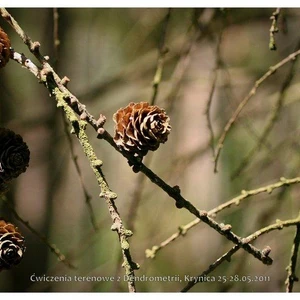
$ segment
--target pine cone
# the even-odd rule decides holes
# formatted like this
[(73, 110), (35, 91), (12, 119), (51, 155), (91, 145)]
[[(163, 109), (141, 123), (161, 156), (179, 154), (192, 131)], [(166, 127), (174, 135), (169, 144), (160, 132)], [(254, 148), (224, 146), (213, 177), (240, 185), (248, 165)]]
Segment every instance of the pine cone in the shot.
[(10, 48), (11, 44), (9, 39), (7, 35), (0, 26), (0, 68), (3, 68), (9, 60), (10, 54)]
[(24, 237), (20, 233), (17, 227), (10, 223), (0, 219), (0, 272), (5, 269), (9, 269), (20, 262), (26, 249), (24, 245)]
[(113, 119), (116, 124), (114, 140), (121, 150), (131, 153), (137, 157), (142, 157), (146, 155), (149, 150), (154, 151), (159, 147), (160, 143), (164, 143), (167, 141), (171, 128), (169, 124), (170, 119), (166, 114), (164, 110), (156, 106), (151, 106), (146, 102), (142, 102), (140, 103), (130, 103), (127, 107), (119, 109), (113, 116)]
[(18, 177), (21, 173), (25, 172), (28, 166), (30, 157), (30, 152), (26, 144), (23, 140), (21, 136), (8, 129), (0, 128), (0, 184), (7, 182), (14, 178)]

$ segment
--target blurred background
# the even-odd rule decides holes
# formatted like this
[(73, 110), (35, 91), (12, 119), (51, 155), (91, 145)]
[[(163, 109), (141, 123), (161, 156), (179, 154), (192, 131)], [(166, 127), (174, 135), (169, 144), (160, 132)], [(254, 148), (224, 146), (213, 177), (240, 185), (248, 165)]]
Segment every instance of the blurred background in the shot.
[[(57, 10), (59, 47), (55, 47), (54, 8), (7, 9), (32, 39), (41, 42), (41, 54), (50, 56), (50, 62), (61, 77), (66, 76), (71, 79), (68, 87), (97, 119), (101, 112), (107, 117), (106, 129), (112, 134), (114, 129), (112, 115), (130, 102), (151, 101), (154, 93), (152, 85), (160, 49), (165, 50), (163, 72), (155, 103), (165, 109), (171, 120), (172, 129), (168, 142), (144, 159), (145, 164), (172, 186), (179, 185), (183, 196), (200, 209), (209, 210), (240, 194), (242, 190), (251, 190), (279, 181), (280, 177), (292, 178), (300, 175), (299, 138), (300, 83), (299, 64), (296, 60), (285, 65), (263, 83), (241, 114), (225, 141), (218, 165), (218, 172), (214, 173), (212, 140), (215, 147), (225, 125), (240, 102), (250, 91), (254, 84), (268, 69), (299, 48), (300, 9), (281, 9), (278, 21), (279, 33), (275, 34), (277, 51), (269, 51), (271, 16), (275, 9), (226, 9), (192, 8), (180, 9), (154, 8), (133, 9), (61, 8)], [(38, 281), (31, 276), (116, 276), (124, 277), (118, 235), (110, 230), (112, 223), (105, 201), (98, 196), (100, 191), (91, 169), (76, 138), (71, 136), (85, 186), (92, 198), (91, 203), (99, 229), (94, 231), (79, 178), (72, 160), (62, 114), (44, 86), (38, 83), (37, 79), (15, 62), (11, 60), (6, 67), (0, 70), (0, 125), (21, 134), (32, 154), (28, 171), (11, 183), (7, 198), (21, 217), (56, 246), (78, 268), (74, 271), (61, 263), (45, 244), (14, 217), (12, 212), (4, 202), (0, 203), (1, 216), (18, 225), (26, 240), (27, 250), (21, 263), (12, 270), (0, 272), (0, 291), (51, 292), (128, 292), (127, 284), (124, 280), (108, 282)], [(173, 200), (143, 175), (133, 173), (125, 159), (103, 140), (97, 140), (95, 131), (88, 125), (87, 133), (98, 156), (103, 162), (103, 171), (112, 190), (118, 194), (116, 204), (126, 227), (135, 233), (129, 240), (132, 257), (141, 266), (135, 276), (179, 276), (183, 281), (152, 281), (136, 282), (138, 292), (178, 292), (186, 285), (184, 275), (197, 276), (234, 245), (202, 222), (185, 234), (159, 251), (154, 259), (146, 258), (145, 250), (159, 244), (178, 231), (178, 227), (195, 219), (190, 213), (176, 208)], [(210, 276), (269, 276), (270, 280), (258, 282), (206, 282), (197, 284), (190, 292), (285, 292), (286, 267), (289, 263), (295, 228), (290, 227), (261, 236), (253, 245), (261, 249), (268, 245), (272, 248), (271, 257), (275, 260), (271, 266), (266, 266), (243, 250), (239, 250), (230, 261), (219, 266)], [(276, 221), (295, 218), (300, 210), (299, 187), (295, 185), (274, 190), (271, 194), (263, 193), (245, 200), (238, 206), (228, 208), (216, 216), (216, 221), (231, 224), (235, 233), (243, 237)], [(14, 49), (38, 63), (17, 35), (4, 20), (0, 18), (0, 24), (9, 36)], [(212, 137), (207, 118), (208, 108), (213, 133)], [(300, 283), (295, 283), (294, 290), (300, 292)]]

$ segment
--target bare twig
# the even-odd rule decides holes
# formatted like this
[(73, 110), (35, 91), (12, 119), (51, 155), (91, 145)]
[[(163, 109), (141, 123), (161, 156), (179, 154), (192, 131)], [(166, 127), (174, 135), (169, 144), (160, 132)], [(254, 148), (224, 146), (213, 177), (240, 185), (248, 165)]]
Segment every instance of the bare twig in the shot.
[(291, 253), (291, 256), (290, 263), (287, 268), (287, 278), (285, 283), (286, 285), (286, 292), (292, 292), (294, 283), (299, 281), (299, 279), (296, 275), (296, 267), (298, 254), (300, 241), (300, 224), (297, 224), (296, 228), (296, 232), (295, 236)]
[(192, 277), (192, 278), (187, 284), (181, 291), (181, 292), (185, 292), (189, 291), (193, 286), (202, 281), (199, 279), (203, 278), (209, 274), (213, 271), (220, 265), (225, 261), (229, 261), (230, 257), (240, 249), (241, 248), (237, 245), (230, 250), (224, 254), (220, 257), (213, 263), (203, 272), (200, 275)]
[[(223, 68), (224, 72), (226, 76), (224, 80), (224, 91), (231, 107), (231, 110), (234, 111), (236, 107), (236, 102), (237, 102), (235, 94), (234, 94), (231, 80), (231, 76), (228, 68), (225, 62), (223, 61), (222, 60)], [(252, 126), (252, 122), (248, 120), (250, 118), (249, 117), (246, 111), (245, 114), (245, 118), (240, 119), (240, 123), (249, 134), (250, 136), (251, 134), (252, 139), (256, 141), (259, 140), (259, 135), (258, 130), (257, 130)], [(263, 141), (262, 146), (263, 146), (267, 149), (271, 150), (271, 146), (265, 141)]]
[(12, 26), (23, 41), (28, 47), (31, 53), (33, 53), (40, 63), (46, 62), (46, 58), (41, 55), (39, 51), (40, 46), (40, 42), (33, 42), (30, 37), (26, 34), (16, 21), (8, 12), (5, 8), (0, 8), (0, 13), (3, 18)]
[(300, 54), (300, 50), (297, 50), (275, 65), (270, 67), (269, 69), (261, 78), (256, 81), (252, 89), (251, 90), (238, 106), (232, 116), (228, 121), (224, 128), (222, 133), (218, 141), (218, 143), (216, 149), (215, 164), (214, 171), (217, 172), (217, 166), (219, 157), (226, 137), (239, 115), (243, 109), (247, 104), (251, 98), (255, 95), (257, 90), (266, 79), (267, 79), (285, 64), (293, 60)]
[[(197, 276), (191, 276), (192, 280), (190, 280), (186, 286), (180, 292), (186, 292), (192, 288), (195, 285), (200, 282), (202, 278), (206, 276), (214, 270), (218, 266), (225, 261), (229, 261), (232, 255), (240, 249), (240, 245), (235, 245), (231, 250), (227, 252), (219, 258), (212, 264), (208, 267), (209, 268)], [(293, 226), (297, 225), (297, 229), (300, 225), (300, 213), (297, 218), (289, 220), (283, 221), (277, 220), (276, 223), (270, 225), (255, 232), (242, 240), (247, 243), (252, 242), (262, 235), (270, 232), (276, 230), (280, 230), (286, 227)], [(266, 254), (269, 254), (271, 250), (268, 246), (262, 251)], [(300, 233), (297, 242), (299, 247), (300, 237)], [(296, 258), (297, 260), (297, 255)]]
[(275, 33), (278, 33), (279, 30), (278, 29), (277, 23), (279, 15), (280, 15), (280, 8), (278, 8), (272, 13), (272, 17), (271, 15), (270, 20), (272, 20), (272, 23), (269, 31), (270, 31), (269, 49), (272, 50), (277, 50), (277, 48), (275, 40)]
[[(224, 203), (209, 211), (207, 215), (215, 217), (217, 213), (221, 212), (221, 211), (234, 205), (238, 205), (244, 200), (252, 196), (257, 195), (261, 193), (267, 193), (271, 194), (274, 190), (282, 187), (300, 183), (300, 177), (290, 179), (286, 179), (282, 177), (278, 182), (262, 187), (252, 190), (247, 191), (243, 190), (240, 195)], [(172, 242), (176, 240), (181, 236), (184, 236), (190, 229), (194, 227), (202, 221), (198, 218), (185, 225), (180, 226), (177, 232), (173, 234), (168, 238), (164, 241), (159, 244), (158, 246), (156, 245), (151, 248), (146, 250), (146, 257), (154, 258), (158, 251), (170, 244)]]
[[(258, 142), (245, 158), (243, 160), (238, 167), (231, 176), (231, 179), (234, 179), (246, 168), (253, 158), (254, 155), (260, 150), (262, 145), (266, 143), (266, 139), (267, 139), (275, 124), (278, 119), (284, 105), (284, 102), (286, 98), (286, 92), (290, 85), (293, 79), (295, 74), (296, 63), (297, 59), (291, 61), (291, 65), (289, 70), (281, 87), (279, 96), (275, 104), (275, 107), (272, 113), (268, 122), (263, 130), (263, 132), (259, 138)], [(296, 49), (299, 49), (300, 45), (300, 40), (297, 45)]]
[(154, 105), (157, 97), (159, 85), (161, 81), (162, 74), (164, 65), (164, 60), (165, 56), (168, 51), (166, 47), (165, 46), (166, 35), (171, 13), (171, 8), (169, 8), (167, 13), (163, 22), (163, 26), (162, 33), (158, 49), (159, 51), (156, 69), (153, 81), (153, 94), (151, 100), (151, 105)]
[(45, 244), (57, 257), (60, 262), (61, 262), (69, 268), (74, 269), (78, 269), (64, 256), (66, 255), (62, 254), (55, 244), (50, 243), (46, 237), (37, 231), (32, 227), (28, 221), (24, 221), (24, 219), (20, 216), (12, 205), (5, 196), (1, 196), (1, 200), (5, 202), (13, 214), (15, 218), (19, 221), (30, 231), (37, 237), (39, 238), (41, 242)]
[(58, 24), (59, 18), (58, 8), (53, 8), (53, 37), (54, 55), (54, 60), (55, 58), (54, 66), (56, 67), (58, 60), (58, 54), (60, 42), (59, 35), (59, 28)]
[(216, 59), (215, 63), (215, 67), (212, 73), (212, 77), (210, 91), (209, 96), (206, 107), (205, 113), (207, 120), (208, 127), (210, 134), (210, 144), (212, 152), (213, 157), (215, 157), (214, 138), (214, 134), (211, 120), (210, 116), (210, 112), (212, 101), (214, 94), (217, 80), (218, 76), (218, 71), (221, 66), (222, 66), (221, 51), (221, 45), (222, 39), (223, 29), (222, 29), (219, 34), (216, 47), (215, 59)]

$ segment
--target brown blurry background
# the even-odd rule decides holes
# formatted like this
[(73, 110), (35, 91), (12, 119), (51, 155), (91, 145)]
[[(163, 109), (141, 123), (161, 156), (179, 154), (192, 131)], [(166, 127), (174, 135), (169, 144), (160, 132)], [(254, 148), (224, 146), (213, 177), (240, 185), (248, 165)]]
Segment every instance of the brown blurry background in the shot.
[[(248, 166), (234, 180), (231, 176), (257, 142), (274, 109), (281, 88), (289, 71), (290, 63), (284, 66), (264, 82), (241, 115), (226, 139), (219, 163), (219, 172), (215, 174), (208, 127), (205, 113), (217, 57), (223, 61), (223, 68), (219, 69), (211, 109), (211, 119), (216, 142), (222, 130), (238, 104), (267, 70), (294, 51), (299, 41), (300, 9), (282, 9), (278, 21), (279, 33), (275, 35), (278, 51), (270, 51), (268, 47), (272, 13), (275, 9), (188, 9), (172, 9), (166, 35), (165, 45), (168, 49), (156, 104), (166, 109), (171, 119), (172, 131), (167, 142), (155, 152), (148, 154), (145, 163), (171, 186), (179, 185), (183, 196), (200, 209), (209, 210), (238, 195), (243, 189), (250, 190), (278, 181), (280, 177), (292, 178), (299, 175), (299, 130), (300, 88), (299, 65), (296, 61), (294, 76), (286, 91), (279, 117), (273, 129), (258, 153), (252, 157)], [(71, 156), (63, 124), (62, 114), (48, 94), (47, 90), (33, 76), (13, 61), (0, 71), (0, 125), (21, 134), (32, 152), (29, 170), (11, 183), (7, 196), (21, 217), (58, 247), (79, 269), (70, 271), (36, 236), (15, 219), (5, 203), (0, 203), (0, 215), (18, 225), (26, 239), (27, 250), (22, 263), (10, 271), (0, 273), (0, 291), (40, 291), (107, 292), (128, 291), (126, 282), (34, 282), (29, 278), (34, 274), (38, 276), (124, 276), (124, 271), (120, 269), (120, 247), (116, 233), (110, 230), (111, 220), (104, 200), (98, 197), (100, 189), (76, 138), (72, 137), (85, 185), (92, 196), (92, 205), (100, 228), (97, 233), (93, 230), (82, 190)], [(131, 102), (151, 101), (153, 90), (152, 85), (167, 9), (95, 9), (58, 9), (60, 46), (57, 54), (53, 45), (53, 8), (27, 9), (7, 9), (32, 39), (40, 41), (42, 55), (49, 55), (51, 63), (62, 77), (66, 74), (71, 80), (68, 87), (96, 118), (101, 113), (107, 117), (106, 129), (113, 135), (112, 113)], [(139, 174), (134, 174), (124, 158), (105, 142), (96, 138), (95, 130), (88, 126), (87, 133), (98, 156), (104, 162), (103, 171), (112, 190), (118, 194), (116, 204), (126, 226), (135, 218), (132, 227), (134, 234), (129, 240), (133, 259), (141, 265), (135, 276), (180, 276), (183, 282), (136, 282), (137, 290), (143, 292), (179, 292), (186, 284), (184, 275), (198, 275), (234, 245), (203, 223), (159, 252), (154, 260), (145, 257), (145, 250), (161, 242), (177, 231), (178, 227), (195, 219), (188, 211), (176, 209), (173, 200), (148, 179), (142, 181)], [(231, 282), (199, 283), (191, 292), (279, 292), (285, 290), (286, 268), (289, 262), (295, 228), (290, 227), (261, 237), (253, 244), (260, 249), (268, 245), (272, 248), (271, 257), (275, 260), (271, 266), (264, 265), (243, 250), (239, 250), (230, 261), (222, 264), (209, 276), (270, 276), (270, 282)], [(271, 194), (260, 194), (222, 212), (216, 216), (216, 221), (231, 224), (235, 233), (243, 237), (280, 219), (291, 219), (298, 216), (300, 188), (296, 185), (276, 190)], [(4, 20), (0, 18), (0, 25), (7, 32), (16, 51), (22, 52), (36, 62), (20, 39)], [(138, 190), (141, 194), (141, 200), (134, 210), (135, 216), (129, 208)], [(216, 50), (221, 33), (220, 55)], [(294, 291), (300, 291), (300, 283), (295, 283)]]

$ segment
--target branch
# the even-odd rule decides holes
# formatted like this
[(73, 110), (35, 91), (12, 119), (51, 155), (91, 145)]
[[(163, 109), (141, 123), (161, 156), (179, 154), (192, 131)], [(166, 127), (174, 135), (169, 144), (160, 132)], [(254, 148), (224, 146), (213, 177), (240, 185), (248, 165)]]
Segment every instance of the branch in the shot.
[(1, 200), (6, 203), (8, 207), (11, 211), (16, 219), (21, 222), (24, 226), (36, 236), (40, 239), (40, 241), (46, 245), (50, 250), (52, 252), (57, 256), (58, 260), (67, 266), (68, 268), (73, 269), (78, 269), (73, 264), (66, 259), (65, 255), (62, 254), (55, 244), (51, 244), (45, 236), (41, 234), (32, 227), (28, 221), (24, 221), (24, 220), (17, 212), (5, 196), (1, 196)]
[(222, 28), (219, 34), (216, 48), (215, 59), (215, 67), (212, 73), (212, 77), (211, 84), (208, 101), (207, 101), (205, 113), (207, 120), (208, 127), (210, 134), (210, 144), (212, 152), (213, 157), (215, 157), (214, 138), (214, 134), (211, 120), (210, 116), (210, 112), (212, 101), (215, 91), (216, 84), (218, 76), (218, 69), (222, 66), (221, 51), (221, 45), (223, 32)]
[(5, 8), (0, 8), (0, 13), (3, 18), (11, 25), (23, 41), (28, 47), (31, 53), (33, 53), (40, 63), (42, 63), (47, 59), (41, 55), (39, 51), (40, 46), (40, 42), (33, 42), (30, 37), (26, 34), (16, 21), (8, 12)]
[(299, 281), (299, 279), (296, 275), (295, 271), (296, 271), (297, 258), (299, 249), (300, 239), (300, 224), (297, 224), (296, 228), (296, 232), (295, 236), (291, 253), (291, 256), (290, 263), (287, 268), (287, 278), (285, 283), (286, 285), (286, 292), (292, 292), (294, 283)]
[[(180, 292), (186, 292), (192, 288), (195, 285), (201, 281), (196, 278), (202, 278), (206, 276), (214, 270), (218, 266), (225, 261), (230, 261), (231, 256), (235, 253), (240, 249), (240, 245), (237, 245), (220, 257), (203, 272), (197, 276), (192, 276), (193, 279), (189, 281), (187, 285)], [(300, 213), (299, 216), (295, 219), (288, 220), (284, 221), (277, 220), (274, 224), (270, 225), (255, 232), (247, 237), (242, 240), (248, 243), (253, 241), (262, 235), (270, 232), (276, 230), (280, 230), (285, 227), (294, 226), (300, 227)], [(270, 253), (270, 247), (267, 246), (263, 251), (266, 255)], [(299, 247), (300, 237), (300, 233), (297, 242)]]
[(277, 25), (278, 18), (280, 14), (280, 8), (278, 8), (272, 13), (272, 17), (271, 15), (270, 20), (272, 20), (272, 23), (269, 31), (270, 31), (269, 49), (272, 50), (277, 50), (276, 44), (275, 41), (275, 33), (279, 33), (277, 32), (279, 31)]
[(161, 81), (162, 74), (164, 65), (164, 60), (166, 53), (167, 55), (168, 50), (165, 46), (165, 41), (167, 32), (167, 28), (169, 23), (171, 11), (171, 8), (169, 8), (167, 13), (163, 22), (163, 27), (162, 34), (159, 46), (159, 53), (157, 62), (156, 69), (153, 81), (153, 93), (151, 101), (151, 105), (154, 105), (157, 97), (159, 85)]
[[(221, 211), (234, 205), (240, 205), (241, 201), (242, 201), (252, 196), (262, 193), (266, 193), (271, 194), (274, 190), (282, 187), (300, 183), (300, 177), (290, 179), (286, 179), (283, 177), (277, 182), (257, 189), (246, 191), (247, 190), (242, 190), (240, 195), (224, 203), (209, 211), (207, 215), (215, 217), (217, 213)], [(158, 252), (172, 242), (176, 240), (181, 236), (183, 236), (192, 228), (202, 221), (198, 218), (185, 225), (179, 227), (177, 232), (173, 234), (168, 238), (157, 246), (157, 244), (150, 249), (146, 249), (146, 257), (150, 258), (154, 258), (157, 252)]]
[(117, 232), (119, 239), (124, 261), (122, 265), (128, 278), (128, 286), (129, 292), (136, 292), (134, 271), (140, 267), (135, 263), (132, 260), (129, 248), (128, 238), (133, 234), (130, 230), (126, 230), (123, 224), (114, 202), (117, 197), (115, 193), (110, 190), (101, 168), (102, 164), (102, 161), (98, 159), (88, 139), (88, 137), (85, 131), (87, 123), (83, 120), (78, 120), (74, 112), (65, 100), (67, 96), (60, 91), (58, 87), (54, 87), (55, 83), (52, 73), (47, 73), (47, 85), (50, 92), (55, 98), (57, 102), (57, 106), (62, 108), (73, 129), (73, 133), (75, 133), (81, 145), (83, 150), (89, 161), (101, 191), (99, 196), (105, 199), (113, 224), (111, 228), (112, 230)]
[(58, 24), (59, 18), (58, 8), (53, 8), (53, 39), (54, 53), (54, 57), (55, 61), (54, 66), (56, 66), (58, 62), (58, 54), (60, 42), (59, 37), (59, 28)]
[[(231, 179), (235, 179), (248, 165), (251, 161), (253, 157), (261, 148), (261, 147), (265, 142), (273, 128), (275, 124), (278, 119), (284, 105), (286, 97), (286, 92), (290, 85), (294, 77), (295, 73), (296, 63), (296, 59), (291, 62), (290, 68), (281, 87), (279, 96), (275, 104), (275, 107), (268, 122), (263, 130), (263, 132), (259, 138), (257, 143), (243, 160), (238, 167), (231, 176)], [(299, 40), (296, 49), (299, 49), (300, 45), (300, 41)]]
[(94, 211), (91, 202), (92, 197), (89, 193), (85, 185), (78, 162), (78, 158), (76, 154), (75, 155), (74, 147), (72, 139), (68, 130), (68, 124), (66, 120), (63, 115), (63, 117), (64, 129), (66, 134), (71, 154), (71, 158), (74, 164), (79, 180), (85, 199), (86, 204), (89, 212), (91, 222), (93, 227), (96, 232), (99, 228), (97, 224)]
[(217, 172), (217, 166), (219, 157), (226, 137), (229, 132), (243, 109), (247, 104), (251, 98), (255, 95), (257, 90), (263, 82), (267, 79), (273, 74), (280, 68), (287, 63), (296, 59), (296, 57), (300, 54), (300, 50), (298, 50), (288, 56), (277, 64), (273, 66), (271, 66), (267, 72), (259, 79), (256, 81), (252, 89), (251, 90), (238, 106), (234, 113), (225, 126), (221, 135), (218, 141), (218, 143), (216, 149), (216, 154), (214, 162), (215, 162), (214, 172)]
[(182, 292), (186, 292), (188, 291), (194, 286), (198, 283), (201, 282), (198, 278), (202, 278), (206, 276), (216, 269), (219, 265), (220, 265), (225, 261), (229, 261), (231, 256), (239, 250), (241, 248), (237, 245), (230, 250), (224, 254), (220, 257), (213, 263), (203, 272), (201, 274), (191, 278), (193, 278), (193, 279), (189, 281), (185, 287), (180, 291)]

